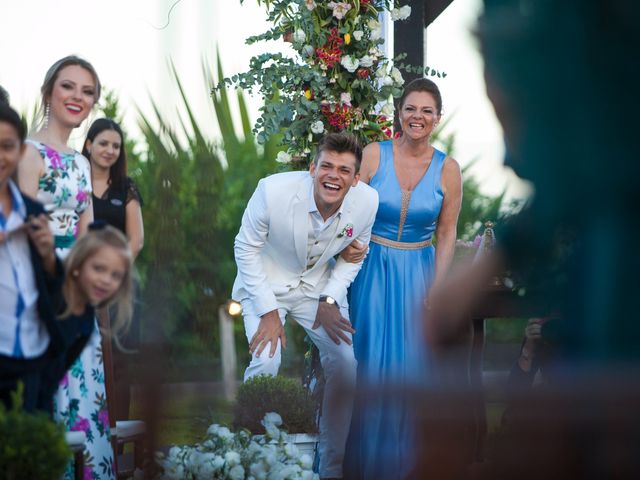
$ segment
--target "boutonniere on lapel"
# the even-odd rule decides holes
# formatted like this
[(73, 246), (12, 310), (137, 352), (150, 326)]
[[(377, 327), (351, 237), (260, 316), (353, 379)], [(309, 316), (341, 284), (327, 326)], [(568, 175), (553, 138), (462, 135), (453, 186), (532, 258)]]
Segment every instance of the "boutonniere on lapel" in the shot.
[(347, 224), (346, 224), (342, 231), (338, 234), (337, 238), (341, 238), (345, 236), (349, 238), (353, 237), (353, 224), (349, 223)]

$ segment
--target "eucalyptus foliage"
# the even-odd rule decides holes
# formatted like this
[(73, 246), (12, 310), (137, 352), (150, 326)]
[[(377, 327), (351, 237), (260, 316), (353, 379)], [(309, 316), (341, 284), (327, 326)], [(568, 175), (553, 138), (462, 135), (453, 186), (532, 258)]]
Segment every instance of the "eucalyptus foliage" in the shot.
[[(326, 132), (349, 131), (358, 136), (364, 144), (389, 138), (392, 134), (393, 100), (401, 95), (404, 81), (398, 65), (408, 70), (414, 68), (403, 64), (394, 65), (394, 60), (387, 58), (380, 48), (384, 41), (379, 14), (389, 10), (392, 20), (403, 20), (410, 14), (410, 6), (399, 7), (396, 1), (353, 0), (342, 2), (316, 2), (312, 0), (270, 0), (263, 2), (271, 28), (265, 32), (247, 39), (248, 44), (271, 40), (291, 42), (291, 55), (268, 53), (254, 56), (247, 71), (225, 79), (213, 91), (228, 84), (249, 91), (256, 90), (264, 101), (260, 117), (257, 121), (254, 130), (260, 143), (277, 133), (283, 133), (282, 144), (287, 147), (287, 155), (281, 155), (279, 160), (285, 163), (293, 159), (308, 160), (316, 144)], [(423, 70), (430, 74), (439, 75), (437, 71), (428, 67)]]

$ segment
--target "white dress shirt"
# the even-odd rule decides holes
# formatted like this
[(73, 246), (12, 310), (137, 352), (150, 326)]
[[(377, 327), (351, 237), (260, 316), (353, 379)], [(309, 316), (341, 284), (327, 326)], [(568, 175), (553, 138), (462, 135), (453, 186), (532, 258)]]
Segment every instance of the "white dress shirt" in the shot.
[[(312, 268), (325, 250), (328, 244), (333, 238), (338, 222), (334, 222), (342, 213), (343, 205), (342, 203), (337, 211), (325, 220), (320, 213), (317, 207), (313, 193), (315, 189), (311, 189), (309, 204), (309, 223), (307, 249), (307, 269)], [(334, 229), (330, 229), (333, 224)]]
[[(43, 354), (49, 343), (49, 336), (46, 328), (39, 318), (37, 310), (38, 293), (32, 265), (27, 234), (25, 230), (18, 230), (6, 238), (0, 245), (0, 355), (18, 358), (33, 358)], [(26, 208), (18, 189), (12, 181), (7, 180), (12, 200), (12, 208), (7, 219), (0, 208), (0, 230), (5, 234), (21, 227), (26, 219)]]

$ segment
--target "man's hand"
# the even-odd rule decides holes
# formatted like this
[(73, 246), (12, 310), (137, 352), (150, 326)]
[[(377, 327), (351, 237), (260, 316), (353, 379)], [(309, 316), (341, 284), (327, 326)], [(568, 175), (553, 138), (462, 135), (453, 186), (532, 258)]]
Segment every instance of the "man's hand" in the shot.
[(362, 243), (355, 239), (339, 254), (346, 262), (351, 263), (358, 263), (362, 261), (366, 255), (368, 251), (368, 245)]
[(28, 220), (29, 224), (27, 231), (30, 238), (36, 250), (43, 260), (44, 269), (50, 274), (55, 274), (56, 263), (54, 243), (54, 238), (49, 228), (48, 220), (45, 214), (32, 217)]
[(272, 310), (262, 316), (257, 330), (250, 342), (249, 350), (252, 355), (256, 351), (256, 357), (260, 357), (261, 353), (269, 342), (271, 343), (269, 357), (273, 357), (276, 350), (278, 338), (280, 339), (283, 351), (286, 347), (286, 338), (284, 328), (277, 310)]
[(349, 321), (341, 316), (339, 309), (335, 305), (331, 305), (325, 302), (319, 302), (316, 318), (312, 328), (314, 330), (322, 326), (330, 337), (336, 344), (340, 344), (340, 339), (351, 346), (352, 343), (351, 339), (343, 332), (356, 333)]

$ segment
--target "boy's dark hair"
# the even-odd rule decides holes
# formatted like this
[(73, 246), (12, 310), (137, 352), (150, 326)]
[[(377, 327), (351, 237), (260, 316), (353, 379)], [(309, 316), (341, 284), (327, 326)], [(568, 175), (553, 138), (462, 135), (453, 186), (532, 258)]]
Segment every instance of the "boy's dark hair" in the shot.
[(27, 129), (26, 126), (18, 114), (14, 109), (10, 107), (8, 103), (0, 101), (0, 122), (4, 122), (8, 123), (14, 127), (18, 135), (21, 144), (25, 142)]
[(9, 95), (7, 91), (0, 85), (0, 103), (4, 103), (8, 104), (9, 102)]
[(319, 142), (314, 160), (316, 166), (320, 156), (323, 151), (330, 151), (338, 153), (350, 152), (356, 157), (355, 173), (359, 172), (362, 159), (362, 148), (358, 140), (354, 135), (345, 133), (332, 133), (323, 137)]

